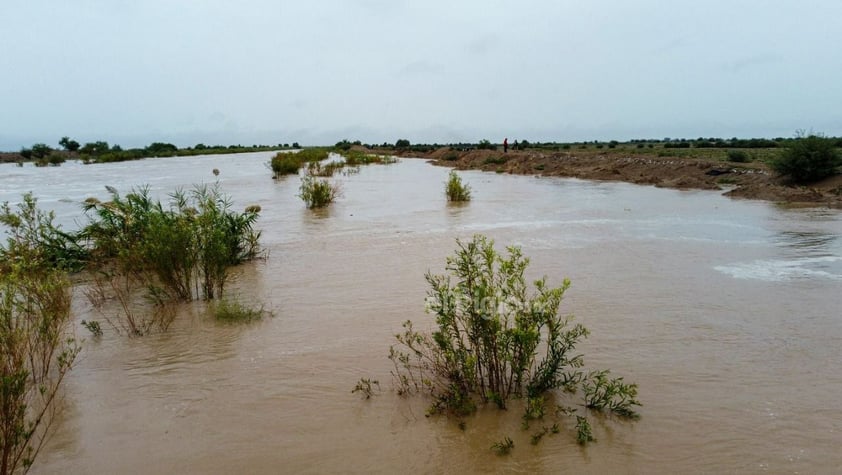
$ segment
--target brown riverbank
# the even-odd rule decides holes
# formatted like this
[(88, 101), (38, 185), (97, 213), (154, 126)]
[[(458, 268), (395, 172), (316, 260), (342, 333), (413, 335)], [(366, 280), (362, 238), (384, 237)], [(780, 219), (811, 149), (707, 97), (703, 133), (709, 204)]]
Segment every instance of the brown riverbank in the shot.
[(757, 199), (794, 204), (803, 203), (820, 204), (835, 207), (842, 207), (842, 174), (807, 186), (795, 186), (787, 184), (762, 162), (734, 163), (704, 157), (696, 158), (597, 150), (543, 151), (518, 151), (480, 150), (456, 151), (444, 147), (428, 153), (398, 153), (407, 157), (429, 158), (436, 165), (453, 167), (457, 169), (473, 169), (503, 173), (569, 177), (592, 180), (622, 181), (631, 183), (679, 189), (694, 189), (723, 190), (724, 194), (736, 198)]

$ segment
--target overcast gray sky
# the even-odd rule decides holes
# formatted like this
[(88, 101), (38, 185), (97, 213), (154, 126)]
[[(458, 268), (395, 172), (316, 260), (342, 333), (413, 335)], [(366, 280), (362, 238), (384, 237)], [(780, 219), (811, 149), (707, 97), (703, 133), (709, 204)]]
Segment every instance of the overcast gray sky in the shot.
[(797, 128), (842, 136), (842, 3), (838, 0), (763, 1), (595, 0), (478, 1), (324, 0), (292, 1), (247, 0), (1, 0), (0, 5), (0, 150), (15, 150), (38, 141), (54, 145), (65, 134), (81, 142), (103, 140), (129, 147), (161, 140), (184, 146), (199, 143), (333, 143), (344, 138), (379, 143), (408, 137), (413, 143), (515, 139), (572, 141), (656, 137), (741, 136), (792, 136)]

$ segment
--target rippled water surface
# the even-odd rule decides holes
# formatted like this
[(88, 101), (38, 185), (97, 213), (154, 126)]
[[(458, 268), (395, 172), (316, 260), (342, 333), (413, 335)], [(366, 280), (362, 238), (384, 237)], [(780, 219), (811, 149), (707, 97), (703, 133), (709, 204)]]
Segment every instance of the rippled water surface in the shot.
[[(107, 197), (104, 184), (123, 191), (146, 183), (162, 199), (175, 188), (216, 181), (210, 170), (220, 169), (219, 182), (239, 208), (258, 203), (263, 209), (259, 223), (270, 258), (238, 268), (229, 292), (266, 305), (275, 316), (250, 325), (219, 325), (208, 317), (201, 303), (183, 307), (170, 332), (131, 340), (111, 333), (94, 340), (77, 326), (86, 348), (67, 383), (66, 406), (54, 436), (33, 467), (34, 473), (140, 473), (511, 472), (636, 473), (726, 472), (829, 473), (842, 468), (842, 293), (842, 214), (826, 209), (787, 209), (763, 202), (733, 201), (708, 191), (677, 191), (624, 184), (463, 172), (474, 191), (474, 201), (459, 207), (445, 203), (442, 186), (448, 170), (409, 158), (395, 165), (364, 167), (359, 174), (339, 178), (345, 195), (327, 211), (311, 212), (297, 199), (298, 178), (273, 181), (266, 165), (271, 154), (260, 154), (162, 159), (89, 166), (71, 163), (55, 168), (0, 166), (0, 200), (16, 200), (29, 189), (70, 229), (85, 222), (78, 203), (88, 196)], [(388, 348), (405, 319), (425, 329), (432, 320), (423, 311), (425, 270), (441, 271), (457, 237), (487, 234), (501, 244), (519, 244), (531, 258), (530, 277), (546, 276), (557, 284), (566, 276), (574, 282), (562, 307), (593, 331), (582, 350), (590, 367), (609, 367), (639, 384), (642, 418), (636, 423), (594, 419), (595, 444), (580, 449), (567, 428), (533, 447), (520, 427), (520, 411), (485, 410), (468, 419), (465, 432), (444, 418), (426, 418), (423, 399), (402, 400), (390, 391)], [(384, 391), (367, 402), (349, 392), (360, 376), (380, 379)], [(494, 456), (488, 447), (507, 435), (516, 442), (509, 457)], [(80, 291), (76, 294), (76, 319), (95, 318)]]

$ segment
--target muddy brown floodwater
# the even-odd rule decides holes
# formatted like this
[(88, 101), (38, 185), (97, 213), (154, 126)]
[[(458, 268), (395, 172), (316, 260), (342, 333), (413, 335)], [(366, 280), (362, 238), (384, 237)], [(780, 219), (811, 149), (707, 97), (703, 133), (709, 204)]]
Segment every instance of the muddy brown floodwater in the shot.
[[(223, 325), (211, 320), (200, 303), (185, 305), (168, 333), (130, 339), (108, 332), (98, 340), (76, 325), (86, 348), (66, 384), (65, 409), (52, 438), (33, 467), (33, 473), (455, 473), (502, 471), (526, 473), (664, 473), (709, 472), (831, 473), (842, 467), (842, 220), (839, 210), (781, 208), (765, 202), (734, 201), (710, 191), (679, 191), (626, 184), (462, 171), (474, 191), (474, 201), (460, 207), (445, 203), (442, 184), (449, 170), (408, 158), (395, 165), (364, 167), (359, 174), (341, 178), (345, 196), (324, 212), (308, 212), (297, 197), (298, 179), (271, 180), (266, 164), (271, 154), (243, 155), (158, 159), (126, 163), (40, 169), (0, 165), (0, 200), (16, 200), (29, 189), (70, 228), (82, 221), (78, 203), (91, 194), (106, 199), (105, 184), (122, 190), (147, 182), (159, 197), (179, 186), (215, 181), (212, 170), (239, 207), (254, 203), (263, 206), (259, 223), (270, 258), (237, 268), (229, 292), (266, 305), (275, 316), (248, 325)], [(441, 271), (458, 238), (476, 233), (488, 234), (500, 244), (519, 244), (531, 258), (530, 277), (546, 274), (554, 284), (569, 276), (573, 284), (562, 307), (593, 331), (582, 350), (590, 367), (607, 367), (640, 385), (641, 419), (634, 423), (595, 418), (596, 443), (581, 449), (568, 428), (533, 447), (520, 427), (520, 411), (484, 410), (468, 419), (465, 432), (443, 417), (425, 418), (426, 400), (398, 398), (391, 390), (387, 349), (407, 318), (428, 329), (432, 319), (423, 312), (425, 270)], [(360, 376), (379, 379), (384, 390), (368, 402), (349, 392)], [(508, 457), (494, 456), (489, 446), (507, 435), (516, 443)], [(76, 320), (96, 317), (79, 291), (74, 306)]]

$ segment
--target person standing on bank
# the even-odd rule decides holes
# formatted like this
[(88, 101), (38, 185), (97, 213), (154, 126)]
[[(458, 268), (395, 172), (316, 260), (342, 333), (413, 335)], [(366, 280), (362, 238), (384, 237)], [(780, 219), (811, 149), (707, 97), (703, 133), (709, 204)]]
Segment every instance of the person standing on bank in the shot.
[(504, 153), (507, 153), (508, 147), (508, 139), (506, 138), (505, 137), (503, 143)]

